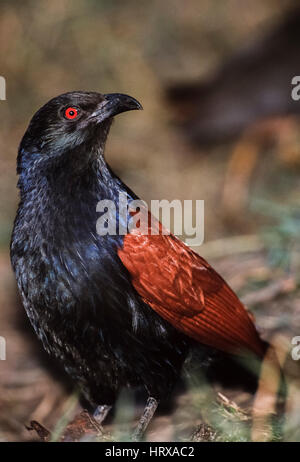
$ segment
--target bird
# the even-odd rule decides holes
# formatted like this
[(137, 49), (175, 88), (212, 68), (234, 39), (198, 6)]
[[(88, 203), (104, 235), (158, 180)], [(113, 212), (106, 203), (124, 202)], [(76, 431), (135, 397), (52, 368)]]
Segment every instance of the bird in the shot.
[(93, 410), (95, 418), (102, 424), (123, 387), (143, 389), (147, 395), (146, 407), (131, 437), (135, 440), (141, 439), (158, 406), (169, 396), (178, 380), (187, 357), (193, 346), (239, 357), (250, 355), (262, 359), (266, 351), (266, 343), (260, 338), (251, 316), (224, 279), (200, 256), (176, 236), (160, 232), (155, 235), (138, 228), (121, 233), (101, 234), (97, 233), (97, 204), (102, 200), (109, 200), (116, 204), (116, 219), (119, 220), (118, 200), (120, 192), (126, 196), (129, 205), (126, 212), (128, 219), (133, 215), (130, 204), (139, 198), (111, 169), (104, 156), (106, 142), (114, 116), (124, 112), (143, 109), (141, 105), (134, 97), (118, 93), (103, 94), (96, 92), (73, 91), (54, 97), (35, 113), (20, 143), (17, 159), (18, 186), (20, 198), (11, 238), (11, 262), (23, 304), (30, 321), (45, 350), (61, 363)]

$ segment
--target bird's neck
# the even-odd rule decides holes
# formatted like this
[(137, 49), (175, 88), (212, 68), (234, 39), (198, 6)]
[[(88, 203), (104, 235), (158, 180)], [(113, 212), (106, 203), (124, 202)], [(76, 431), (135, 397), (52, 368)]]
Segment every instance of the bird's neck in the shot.
[(49, 195), (54, 196), (59, 202), (60, 196), (65, 202), (70, 196), (79, 199), (84, 190), (91, 191), (102, 186), (104, 190), (111, 182), (114, 175), (104, 158), (102, 150), (101, 151), (85, 153), (81, 151), (77, 152), (70, 152), (66, 155), (63, 154), (56, 159), (47, 159), (32, 163), (24, 163), (19, 171), (20, 175), (18, 185), (22, 199), (29, 199), (27, 197), (38, 196), (41, 200)]
[(69, 223), (73, 224), (81, 218), (85, 221), (86, 225), (95, 227), (95, 222), (97, 217), (96, 208), (98, 201), (102, 199), (110, 199), (114, 200), (117, 195), (117, 187), (114, 175), (102, 154), (91, 161), (83, 168), (74, 168), (74, 164), (66, 162), (55, 169), (37, 173), (31, 172), (31, 176), (20, 177), (19, 185), (21, 193), (21, 200), (18, 212), (26, 215), (26, 220), (35, 230), (40, 229), (41, 233), (44, 227), (50, 227), (54, 232), (56, 226), (63, 223)]

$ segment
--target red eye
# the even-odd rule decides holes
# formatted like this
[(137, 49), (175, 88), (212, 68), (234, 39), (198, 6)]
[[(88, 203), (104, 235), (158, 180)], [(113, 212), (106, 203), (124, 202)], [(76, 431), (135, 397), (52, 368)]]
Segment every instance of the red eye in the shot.
[(71, 119), (71, 120), (76, 118), (78, 115), (78, 110), (76, 108), (72, 107), (68, 107), (65, 111), (65, 113), (64, 114), (67, 119)]

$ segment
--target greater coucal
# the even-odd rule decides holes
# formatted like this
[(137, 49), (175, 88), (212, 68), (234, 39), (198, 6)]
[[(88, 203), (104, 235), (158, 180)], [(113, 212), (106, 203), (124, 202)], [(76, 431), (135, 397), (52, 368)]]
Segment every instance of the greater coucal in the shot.
[(231, 354), (241, 355), (251, 352), (258, 357), (263, 357), (265, 348), (247, 311), (231, 289), (206, 261), (173, 235), (146, 235), (136, 231), (121, 235), (99, 235), (96, 231), (97, 214), (96, 207), (99, 200), (108, 199), (117, 204), (120, 192), (125, 193), (129, 203), (137, 197), (112, 171), (104, 159), (104, 148), (113, 117), (122, 112), (142, 108), (133, 97), (120, 94), (100, 94), (92, 92), (70, 92), (52, 99), (34, 115), (20, 145), (17, 162), (17, 172), (19, 176), (20, 202), (13, 230), (11, 246), (11, 259), (25, 309), (38, 336), (49, 353), (59, 359), (89, 402), (97, 409), (96, 414), (100, 421), (104, 418), (122, 387), (143, 387), (150, 397), (135, 434), (136, 439), (142, 434), (153, 414), (159, 400), (163, 400), (169, 394), (177, 380), (190, 347), (196, 343)]

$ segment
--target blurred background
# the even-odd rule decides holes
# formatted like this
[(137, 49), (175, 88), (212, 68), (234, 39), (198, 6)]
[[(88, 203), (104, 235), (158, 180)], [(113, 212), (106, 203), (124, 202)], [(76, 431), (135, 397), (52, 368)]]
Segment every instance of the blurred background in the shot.
[[(122, 179), (143, 199), (205, 199), (205, 242), (198, 250), (225, 277), (255, 316), (262, 335), (273, 342), (278, 349), (288, 386), (288, 402), (283, 413), (281, 439), (288, 441), (300, 441), (300, 363), (291, 359), (291, 339), (300, 334), (299, 252), (300, 248), (300, 103), (291, 99), (292, 77), (300, 74), (300, 10), (296, 1), (280, 0), (191, 0), (184, 2), (177, 0), (126, 0), (64, 0), (42, 1), (0, 0), (0, 73), (6, 80), (6, 101), (0, 101), (0, 332), (7, 342), (7, 359), (0, 362), (0, 441), (37, 440), (37, 433), (24, 427), (34, 418), (49, 429), (61, 429), (79, 408), (76, 397), (63, 374), (43, 355), (20, 305), (9, 260), (9, 240), (18, 200), (15, 167), (18, 145), (32, 115), (45, 102), (58, 94), (74, 90), (128, 93), (142, 102), (145, 111), (119, 116), (113, 125), (106, 152), (107, 160)], [(146, 435), (149, 440), (248, 440), (249, 436), (251, 397), (245, 391), (206, 385), (200, 389), (190, 384), (177, 399), (177, 407), (171, 414), (157, 416)], [(122, 397), (115, 418), (107, 428), (119, 438), (129, 414), (129, 399)]]

